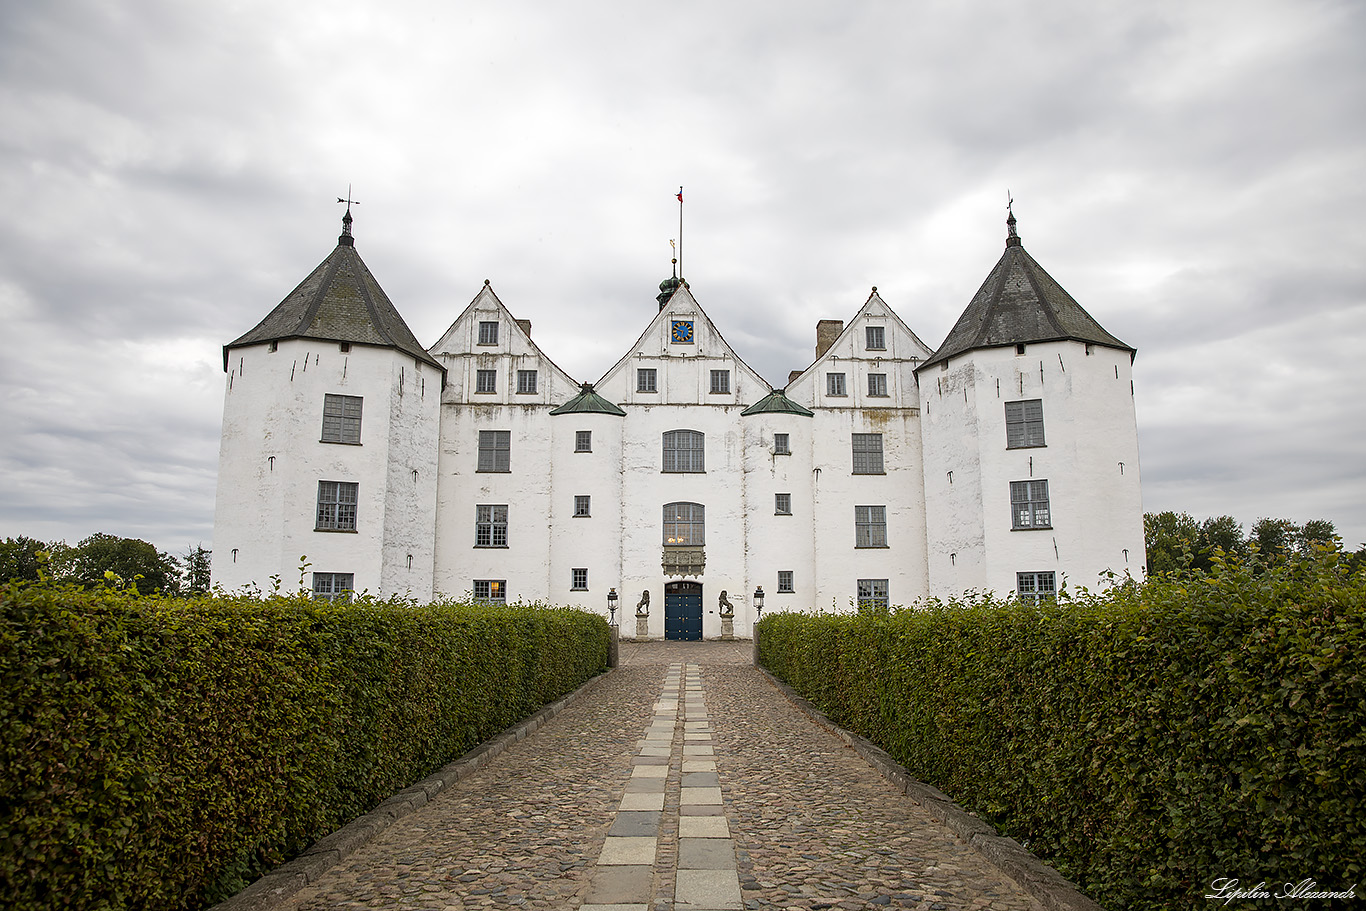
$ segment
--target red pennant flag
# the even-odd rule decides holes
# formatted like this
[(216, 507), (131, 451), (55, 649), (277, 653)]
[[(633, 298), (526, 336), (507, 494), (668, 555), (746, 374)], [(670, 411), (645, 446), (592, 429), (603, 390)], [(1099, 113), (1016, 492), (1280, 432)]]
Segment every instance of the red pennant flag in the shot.
[(683, 202), (683, 195), (681, 187), (680, 190), (676, 195), (679, 202)]

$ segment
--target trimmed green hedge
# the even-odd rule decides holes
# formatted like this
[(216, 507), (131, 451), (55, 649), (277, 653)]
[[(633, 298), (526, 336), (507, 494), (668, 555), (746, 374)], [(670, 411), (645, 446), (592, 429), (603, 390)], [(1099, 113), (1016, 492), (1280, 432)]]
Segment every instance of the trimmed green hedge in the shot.
[(1322, 889), (1362, 886), (1366, 853), (1366, 573), (1348, 574), (1331, 553), (1267, 571), (1218, 564), (1212, 574), (1154, 581), (1032, 605), (986, 598), (926, 605), (881, 616), (768, 614), (759, 625), (759, 661), (846, 727), (881, 745), (911, 772), (1022, 841), (1102, 903), (1116, 909), (1206, 908), (1212, 880), (1237, 877), (1246, 886), (1316, 880)]
[(609, 629), (601, 618), (586, 612), (535, 607), (359, 601), (331, 604), (296, 597), (160, 600), (111, 591), (9, 586), (0, 590), (0, 892), (9, 907), (93, 909), (194, 909), (227, 897), (272, 866), (606, 668)]

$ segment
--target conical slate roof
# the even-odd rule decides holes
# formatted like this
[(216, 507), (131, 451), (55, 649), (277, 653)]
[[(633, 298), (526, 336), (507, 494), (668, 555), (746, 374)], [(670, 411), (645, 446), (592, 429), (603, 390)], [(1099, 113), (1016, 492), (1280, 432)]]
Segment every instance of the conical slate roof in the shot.
[(396, 349), (438, 369), (443, 369), (420, 344), (356, 251), (350, 231), (350, 216), (348, 211), (337, 247), (323, 262), (253, 329), (224, 347), (225, 370), (228, 349), (267, 342), (298, 338), (369, 345)]
[(1025, 251), (1015, 230), (1013, 213), (1008, 219), (1009, 233), (1004, 253), (938, 350), (920, 366), (921, 370), (971, 350), (1059, 340), (1072, 340), (1101, 345), (1134, 353), (1134, 349), (1107, 332)]
[(810, 417), (814, 416), (813, 412), (788, 398), (782, 390), (774, 390), (758, 401), (751, 405), (742, 412), (742, 416), (770, 413), (788, 413)]
[(592, 383), (581, 383), (581, 389), (580, 393), (568, 401), (552, 410), (550, 415), (593, 413), (599, 413), (624, 416), (625, 412), (619, 407), (595, 392)]

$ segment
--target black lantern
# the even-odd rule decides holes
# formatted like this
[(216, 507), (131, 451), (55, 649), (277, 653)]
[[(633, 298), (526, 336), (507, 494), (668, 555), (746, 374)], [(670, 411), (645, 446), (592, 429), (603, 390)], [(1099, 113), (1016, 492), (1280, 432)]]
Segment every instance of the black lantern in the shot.
[(615, 626), (615, 614), (617, 607), (618, 596), (614, 588), (611, 588), (607, 596), (610, 615), (609, 625)]
[(765, 595), (761, 586), (757, 586), (753, 596), (753, 600), (756, 611), (757, 619), (761, 619), (764, 600)]

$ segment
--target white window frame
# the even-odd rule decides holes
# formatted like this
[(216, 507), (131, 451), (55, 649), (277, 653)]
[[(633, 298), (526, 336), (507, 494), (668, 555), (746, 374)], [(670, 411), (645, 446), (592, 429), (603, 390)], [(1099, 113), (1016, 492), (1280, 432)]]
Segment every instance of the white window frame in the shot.
[(710, 394), (730, 394), (730, 370), (710, 370)]
[(1034, 571), (1030, 572), (1017, 572), (1017, 596), (1021, 601), (1034, 602), (1056, 596), (1056, 573), (1052, 571)]
[(363, 404), (363, 397), (338, 394), (324, 394), (324, 412), (320, 442), (335, 443), (360, 446)]
[(776, 590), (777, 593), (794, 593), (794, 571), (790, 570), (780, 570), (778, 573), (778, 578)]
[(588, 568), (571, 568), (571, 591), (588, 591)]
[(1012, 530), (1048, 529), (1052, 527), (1048, 483), (1047, 479), (1032, 479), (1028, 480), (1010, 482)]
[(479, 438), (477, 472), (510, 473), (510, 431), (479, 431)]
[(330, 481), (320, 480), (318, 486), (315, 531), (346, 531), (353, 532), (357, 530), (358, 482)]
[(852, 452), (852, 473), (858, 475), (878, 475), (885, 474), (883, 445), (883, 435), (879, 433), (853, 433), (851, 442)]
[(700, 504), (688, 502), (673, 502), (665, 505), (662, 510), (663, 544), (667, 546), (685, 546), (702, 547), (705, 542), (705, 507)]
[(504, 504), (477, 504), (476, 510), (475, 548), (508, 548), (508, 506)]
[(312, 596), (314, 600), (325, 601), (346, 600), (354, 595), (354, 573), (333, 573), (313, 572), (312, 577)]
[(847, 396), (846, 383), (846, 374), (842, 372), (826, 373), (827, 383), (827, 396), (836, 397), (843, 397)]
[(791, 493), (775, 493), (775, 515), (792, 515), (791, 502)]
[(856, 602), (860, 608), (869, 608), (875, 610), (883, 610), (889, 608), (889, 579), (858, 579), (857, 584), (857, 593)]
[(705, 473), (705, 436), (704, 432), (687, 429), (678, 429), (663, 433), (662, 473)]
[(538, 391), (538, 371), (533, 369), (531, 370), (523, 370), (519, 369), (517, 372), (517, 394), (536, 394)]
[(855, 505), (856, 548), (884, 548), (888, 546), (887, 542), (886, 505)]
[(868, 383), (868, 397), (888, 397), (887, 377), (885, 373), (870, 373), (867, 375)]
[(790, 442), (790, 435), (787, 433), (774, 433), (774, 455), (791, 455)]
[(637, 368), (637, 384), (636, 391), (644, 393), (655, 393), (658, 391), (657, 386), (657, 368)]
[(1031, 399), (1004, 403), (1006, 422), (1007, 448), (1034, 448), (1046, 446), (1042, 403), (1042, 399)]
[(499, 321), (480, 321), (478, 331), (478, 345), (497, 345), (499, 333)]

